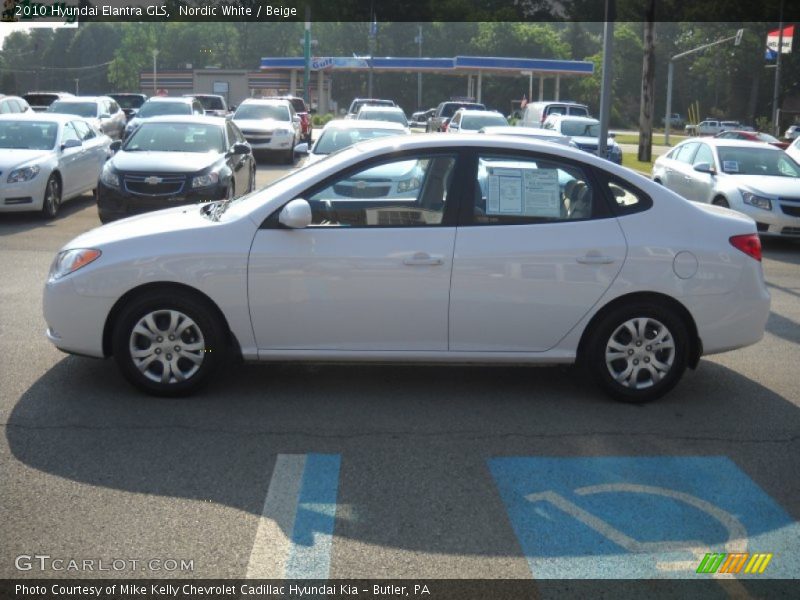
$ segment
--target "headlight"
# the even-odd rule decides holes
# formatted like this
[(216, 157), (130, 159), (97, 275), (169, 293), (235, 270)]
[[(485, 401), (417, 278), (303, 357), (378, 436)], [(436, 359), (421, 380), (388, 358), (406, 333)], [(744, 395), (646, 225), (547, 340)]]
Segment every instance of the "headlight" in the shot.
[(107, 162), (101, 173), (100, 179), (102, 183), (106, 185), (106, 186), (118, 188), (120, 185), (119, 176), (112, 170), (114, 169)]
[(192, 181), (192, 188), (206, 187), (212, 185), (216, 184), (219, 180), (219, 172), (210, 172), (209, 173), (202, 175), (195, 176)]
[(74, 249), (60, 252), (59, 252), (51, 266), (49, 276), (49, 280), (57, 280), (89, 264), (97, 259), (101, 256), (101, 251), (96, 249)]
[(282, 129), (278, 129), (274, 131), (275, 135), (288, 135), (292, 134), (292, 130)]
[(399, 181), (397, 189), (398, 193), (406, 192), (412, 190), (416, 189), (420, 187), (420, 180), (416, 177), (412, 177), (412, 178)]
[(28, 181), (34, 178), (40, 171), (40, 166), (29, 166), (16, 169), (11, 171), (7, 179), (7, 183), (15, 183)]
[(764, 210), (772, 210), (771, 199), (756, 195), (748, 191), (741, 190), (744, 203)]

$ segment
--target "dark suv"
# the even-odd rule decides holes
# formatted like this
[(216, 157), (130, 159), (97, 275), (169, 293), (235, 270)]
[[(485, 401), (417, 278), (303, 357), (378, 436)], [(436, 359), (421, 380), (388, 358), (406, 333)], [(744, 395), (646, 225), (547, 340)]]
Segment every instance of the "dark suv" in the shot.
[(73, 94), (66, 92), (43, 92), (35, 91), (24, 94), (23, 97), (33, 110), (37, 112), (43, 112), (47, 110), (51, 104), (57, 100), (75, 97)]
[(113, 93), (105, 95), (114, 99), (123, 111), (128, 121), (135, 117), (140, 107), (147, 101), (148, 97), (147, 95), (138, 93)]
[(485, 105), (476, 102), (456, 101), (446, 101), (439, 104), (433, 116), (427, 121), (426, 132), (442, 132), (446, 131), (449, 121), (458, 109), (463, 108), (473, 110), (486, 110)]
[(303, 98), (290, 95), (280, 96), (270, 97), (270, 99), (281, 99), (289, 101), (295, 111), (296, 115), (300, 117), (300, 125), (301, 141), (311, 144), (313, 126), (309, 109)]

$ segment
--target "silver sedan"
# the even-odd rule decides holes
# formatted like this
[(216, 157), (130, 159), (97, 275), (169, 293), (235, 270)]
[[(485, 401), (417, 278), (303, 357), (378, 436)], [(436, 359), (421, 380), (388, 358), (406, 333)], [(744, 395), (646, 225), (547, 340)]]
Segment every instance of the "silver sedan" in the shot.
[(800, 237), (800, 164), (784, 151), (759, 142), (704, 138), (687, 140), (656, 160), (652, 172), (652, 179), (691, 201), (708, 203), (731, 208), (746, 214), (755, 220), (760, 234), (765, 235)]

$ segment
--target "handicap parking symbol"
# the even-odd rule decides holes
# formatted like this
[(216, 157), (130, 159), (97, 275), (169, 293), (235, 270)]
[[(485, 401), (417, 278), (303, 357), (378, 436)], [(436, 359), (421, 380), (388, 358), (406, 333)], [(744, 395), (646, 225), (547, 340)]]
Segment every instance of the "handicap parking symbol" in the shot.
[[(489, 467), (509, 515), (510, 522), (535, 579), (621, 579), (713, 577), (726, 580), (741, 577), (800, 578), (800, 525), (727, 457), (664, 457), (578, 457), (574, 458), (514, 457), (489, 459)], [(708, 553), (742, 556), (768, 553), (772, 555), (762, 572), (698, 573), (698, 567)]]

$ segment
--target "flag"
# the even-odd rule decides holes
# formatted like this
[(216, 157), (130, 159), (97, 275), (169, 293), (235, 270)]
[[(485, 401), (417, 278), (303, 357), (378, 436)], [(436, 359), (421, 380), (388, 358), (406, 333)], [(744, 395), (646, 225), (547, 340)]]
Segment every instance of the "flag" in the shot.
[[(777, 29), (772, 31), (768, 32), (765, 57), (769, 60), (775, 60), (777, 56), (778, 46), (780, 38), (780, 30)], [(792, 42), (794, 34), (794, 24), (783, 28), (782, 45), (782, 53), (787, 54), (791, 53), (792, 47)]]

